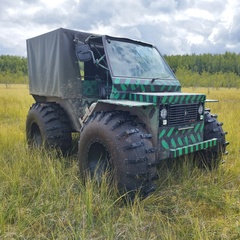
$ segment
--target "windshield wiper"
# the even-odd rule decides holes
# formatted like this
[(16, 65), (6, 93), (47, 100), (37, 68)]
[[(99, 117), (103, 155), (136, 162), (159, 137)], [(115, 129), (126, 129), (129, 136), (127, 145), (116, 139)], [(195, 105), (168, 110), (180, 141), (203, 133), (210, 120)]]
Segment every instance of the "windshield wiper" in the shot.
[(153, 78), (151, 79), (151, 83), (152, 83), (156, 80), (164, 79), (169, 78), (169, 75), (165, 75), (167, 76), (164, 76), (160, 78), (161, 77)]
[(152, 84), (155, 80), (159, 80), (161, 78), (152, 78), (151, 81)]

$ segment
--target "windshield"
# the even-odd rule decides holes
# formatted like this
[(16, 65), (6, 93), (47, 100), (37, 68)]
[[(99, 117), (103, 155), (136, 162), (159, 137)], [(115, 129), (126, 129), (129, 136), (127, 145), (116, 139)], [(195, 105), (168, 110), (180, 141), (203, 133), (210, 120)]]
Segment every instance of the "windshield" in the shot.
[(106, 45), (110, 64), (113, 76), (126, 77), (148, 78), (155, 79), (173, 79), (174, 77), (171, 71), (157, 50), (149, 45), (141, 45), (134, 43), (130, 42), (126, 42), (114, 40), (107, 40)]

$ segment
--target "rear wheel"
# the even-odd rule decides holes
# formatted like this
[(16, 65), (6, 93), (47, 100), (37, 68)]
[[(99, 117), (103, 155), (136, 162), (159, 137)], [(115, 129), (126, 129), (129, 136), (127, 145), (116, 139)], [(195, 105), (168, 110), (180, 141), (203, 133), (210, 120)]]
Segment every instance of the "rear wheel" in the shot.
[(69, 125), (67, 117), (63, 109), (58, 104), (54, 103), (34, 103), (30, 109), (28, 113), (26, 124), (26, 132), (27, 142), (30, 147), (42, 147), (60, 149), (63, 154), (65, 154), (70, 150), (72, 138), (71, 137), (71, 129)]
[(227, 154), (226, 149), (227, 144), (228, 146), (228, 142), (225, 141), (225, 135), (228, 133), (223, 131), (222, 127), (223, 123), (217, 121), (217, 115), (212, 115), (209, 111), (205, 111), (204, 114), (204, 122), (205, 126), (204, 131), (204, 141), (207, 140), (215, 138), (219, 139), (218, 140), (218, 145), (210, 149), (203, 150), (198, 153), (198, 158), (200, 158), (200, 165), (201, 167), (205, 167), (209, 169), (214, 169), (218, 167), (222, 160), (223, 154)]
[(133, 199), (139, 190), (141, 197), (145, 197), (155, 190), (155, 185), (153, 181), (156, 177), (155, 155), (151, 140), (151, 134), (147, 133), (143, 126), (136, 121), (133, 116), (125, 112), (117, 111), (109, 112), (94, 113), (83, 127), (80, 138), (79, 145), (79, 151), (78, 155), (81, 173), (85, 175), (90, 174), (91, 177), (96, 177), (100, 182), (102, 176), (106, 171), (110, 173), (112, 181), (116, 183), (121, 193), (127, 193), (127, 196)]

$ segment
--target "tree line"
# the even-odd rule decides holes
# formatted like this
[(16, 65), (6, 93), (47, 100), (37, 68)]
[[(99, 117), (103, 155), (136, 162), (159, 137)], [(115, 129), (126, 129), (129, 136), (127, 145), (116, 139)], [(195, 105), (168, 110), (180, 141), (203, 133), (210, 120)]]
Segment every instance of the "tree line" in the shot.
[(230, 72), (234, 73), (240, 76), (240, 54), (233, 53), (229, 52), (225, 52), (224, 54), (202, 54), (198, 55), (194, 54), (190, 55), (179, 55), (165, 56), (166, 59), (169, 64), (174, 71), (176, 71), (179, 67), (187, 69), (197, 73), (202, 74), (203, 72), (207, 72), (213, 74), (213, 73), (224, 72), (222, 73)]
[(0, 58), (0, 83), (9, 84), (16, 84), (27, 83), (28, 81), (28, 76), (27, 78), (28, 73), (27, 64), (27, 58), (18, 56), (5, 55), (1, 55)]
[[(183, 87), (229, 87), (227, 88), (235, 87), (240, 88), (240, 54), (233, 53), (229, 52), (225, 52), (224, 54), (204, 54), (198, 55), (194, 54), (188, 55), (171, 55), (169, 56), (165, 55), (164, 57), (168, 63), (175, 73), (177, 77), (180, 81)], [(28, 83), (28, 79), (27, 58), (18, 56), (2, 55), (0, 57), (0, 83), (5, 83), (9, 84), (14, 83)]]
[(190, 55), (178, 55), (164, 56), (166, 60), (180, 81), (182, 86), (189, 87), (227, 87), (229, 88), (234, 87), (240, 88), (240, 54), (233, 53), (229, 52), (225, 52), (224, 54), (204, 54), (198, 55), (194, 54)]

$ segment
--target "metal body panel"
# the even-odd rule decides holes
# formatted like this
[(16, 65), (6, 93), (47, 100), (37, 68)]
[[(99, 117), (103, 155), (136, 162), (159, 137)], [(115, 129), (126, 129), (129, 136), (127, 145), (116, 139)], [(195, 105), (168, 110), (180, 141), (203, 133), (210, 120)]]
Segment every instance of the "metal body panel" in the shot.
[(196, 144), (203, 142), (203, 133), (204, 125), (203, 121), (201, 121), (194, 124), (181, 126), (164, 127), (160, 127), (158, 131), (158, 159), (165, 159), (170, 157), (170, 152), (175, 150), (173, 149), (182, 149), (188, 146)]
[(181, 148), (171, 149), (170, 148), (170, 153), (169, 157), (172, 158), (181, 157), (179, 156), (185, 155), (209, 148), (211, 148), (217, 146), (217, 142), (218, 142), (217, 138), (213, 138), (213, 139), (205, 141), (190, 145)]
[(126, 100), (114, 100), (108, 99), (110, 100), (98, 100), (99, 104), (100, 103), (112, 104), (121, 106), (136, 107), (150, 106), (154, 105), (154, 103), (148, 102), (141, 102)]
[[(199, 106), (204, 108), (204, 102), (215, 102), (215, 100), (207, 100), (205, 94), (187, 93), (182, 93), (180, 84), (160, 53), (150, 44), (123, 38), (116, 38), (104, 35), (100, 36), (61, 28), (46, 34), (27, 40), (30, 92), (34, 97), (36, 101), (57, 102), (63, 107), (68, 116), (73, 131), (80, 131), (82, 125), (90, 117), (93, 112), (105, 111), (127, 111), (131, 114), (138, 116), (139, 121), (143, 123), (152, 136), (153, 145), (157, 149), (156, 156), (158, 160), (174, 157), (215, 146), (217, 140), (213, 139), (204, 142), (203, 137), (204, 127), (203, 114), (198, 113)], [(146, 70), (148, 66), (153, 72), (149, 71), (142, 74), (135, 75), (129, 71), (129, 75), (121, 75), (118, 62), (121, 66), (121, 61), (114, 63), (110, 60), (118, 60), (116, 56), (122, 56), (126, 67), (132, 63), (135, 67), (139, 64), (141, 69)], [(90, 49), (90, 58), (80, 62), (76, 55), (75, 42), (78, 38), (79, 50), (83, 49), (80, 44), (85, 44), (86, 49)], [(155, 68), (153, 63), (159, 63), (169, 75), (161, 75), (161, 69)], [(167, 118), (162, 120), (160, 113), (163, 108), (167, 111)], [(155, 57), (151, 58), (150, 52), (158, 53), (159, 62), (154, 61)], [(119, 54), (119, 49), (125, 50), (123, 55)]]

